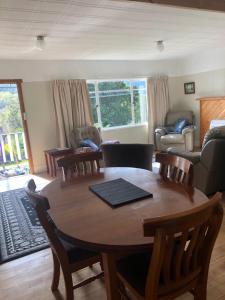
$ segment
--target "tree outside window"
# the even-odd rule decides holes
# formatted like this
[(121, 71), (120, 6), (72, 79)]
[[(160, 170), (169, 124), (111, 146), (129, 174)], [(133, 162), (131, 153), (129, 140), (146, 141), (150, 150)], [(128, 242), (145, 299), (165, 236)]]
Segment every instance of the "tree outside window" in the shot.
[(146, 120), (146, 80), (120, 80), (116, 81), (89, 81), (88, 86), (90, 97), (91, 105), (94, 121), (97, 125), (103, 127), (103, 128), (121, 126), (126, 126), (144, 123)]

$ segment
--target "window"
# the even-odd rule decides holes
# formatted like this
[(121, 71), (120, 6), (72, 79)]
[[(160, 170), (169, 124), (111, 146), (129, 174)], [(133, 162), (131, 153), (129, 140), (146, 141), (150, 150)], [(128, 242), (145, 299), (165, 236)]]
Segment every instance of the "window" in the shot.
[(143, 80), (126, 80), (104, 81), (88, 81), (88, 86), (94, 122), (103, 128), (139, 124), (146, 122), (147, 115), (146, 110), (146, 80), (142, 79)]

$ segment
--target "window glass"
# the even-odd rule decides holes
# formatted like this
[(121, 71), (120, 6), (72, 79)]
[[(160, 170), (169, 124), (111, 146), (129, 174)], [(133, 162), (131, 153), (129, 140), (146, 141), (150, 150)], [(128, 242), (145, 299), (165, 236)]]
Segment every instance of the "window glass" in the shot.
[(133, 89), (145, 89), (146, 87), (146, 81), (142, 80), (139, 80), (135, 81), (131, 81), (131, 85)]
[(98, 83), (98, 87), (99, 91), (116, 90), (126, 89), (130, 89), (130, 83), (127, 81), (115, 81), (109, 82), (111, 81), (106, 81), (104, 82), (100, 82)]
[(102, 126), (104, 127), (108, 127), (121, 126), (131, 124), (132, 120), (131, 113), (131, 99), (130, 92), (116, 92), (118, 93), (112, 92), (114, 93), (101, 93), (99, 94), (100, 106), (101, 116)]
[(91, 106), (93, 119), (95, 124), (96, 124), (98, 123), (97, 110), (96, 98), (95, 93), (94, 95), (90, 95)]
[[(94, 122), (103, 127), (110, 127), (123, 126), (133, 124), (139, 124), (145, 122), (147, 114), (146, 111), (146, 80), (119, 80), (117, 81), (102, 81), (88, 82), (88, 86)], [(96, 109), (99, 104), (99, 110)]]
[(89, 83), (87, 84), (89, 92), (95, 92), (95, 85), (93, 83)]
[(134, 107), (135, 123), (141, 123), (146, 122), (147, 118), (146, 103), (146, 91), (144, 90), (135, 90), (133, 96), (134, 94), (133, 100), (134, 98)]

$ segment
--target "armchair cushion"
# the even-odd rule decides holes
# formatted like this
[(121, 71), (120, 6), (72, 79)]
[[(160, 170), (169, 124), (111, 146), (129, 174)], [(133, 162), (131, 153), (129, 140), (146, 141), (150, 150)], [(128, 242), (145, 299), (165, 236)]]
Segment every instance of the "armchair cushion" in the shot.
[(183, 129), (188, 125), (189, 125), (188, 120), (186, 119), (178, 119), (176, 122), (174, 128), (175, 126), (175, 132), (179, 134), (181, 134)]
[(181, 134), (167, 134), (161, 137), (161, 143), (165, 145), (174, 144), (184, 144), (184, 136)]

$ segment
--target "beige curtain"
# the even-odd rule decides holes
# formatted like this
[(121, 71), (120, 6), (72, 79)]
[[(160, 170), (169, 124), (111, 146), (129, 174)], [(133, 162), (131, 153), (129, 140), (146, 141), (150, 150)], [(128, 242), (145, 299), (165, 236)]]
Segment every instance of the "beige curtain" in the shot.
[(164, 125), (165, 116), (169, 109), (169, 98), (168, 77), (166, 76), (160, 76), (156, 77), (148, 78), (147, 82), (147, 86), (148, 106), (148, 131), (149, 143), (155, 144), (154, 143), (154, 130), (156, 127)]
[(59, 147), (70, 147), (70, 134), (74, 127), (79, 127), (88, 126), (93, 124), (89, 95), (87, 85), (85, 80), (56, 80), (52, 82), (53, 92), (53, 97), (55, 109), (57, 123), (57, 127), (59, 136)]

